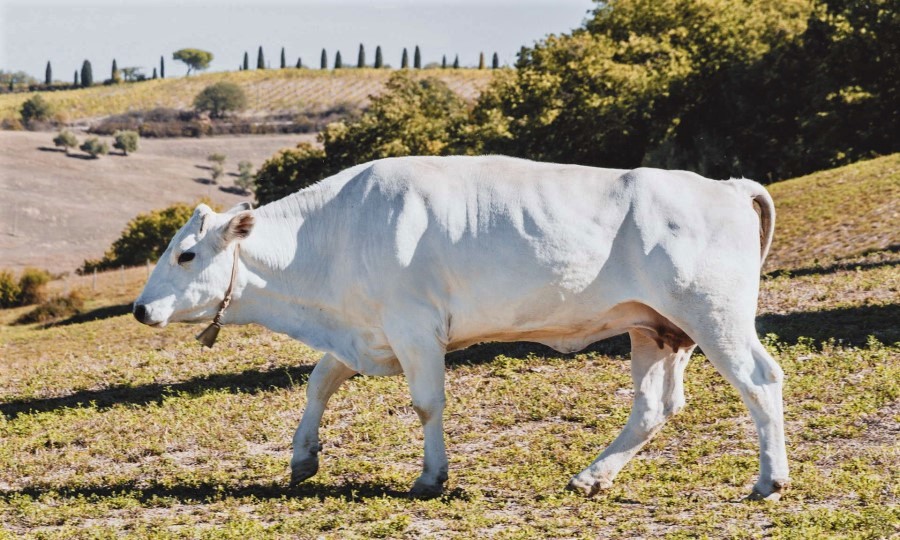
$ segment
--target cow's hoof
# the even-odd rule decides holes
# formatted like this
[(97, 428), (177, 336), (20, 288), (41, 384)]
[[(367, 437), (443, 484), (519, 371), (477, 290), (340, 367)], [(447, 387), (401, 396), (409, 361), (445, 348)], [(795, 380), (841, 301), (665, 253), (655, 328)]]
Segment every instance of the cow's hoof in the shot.
[(318, 458), (314, 456), (292, 464), (291, 469), (291, 476), (290, 485), (294, 486), (313, 476), (317, 473), (319, 464), (318, 462)]
[(420, 480), (417, 480), (410, 490), (409, 495), (414, 498), (421, 499), (430, 499), (438, 497), (443, 493), (443, 484), (440, 483), (434, 484), (427, 483)]
[(763, 484), (759, 483), (754, 487), (751, 493), (747, 498), (747, 500), (755, 501), (756, 500), (779, 501), (784, 493), (788, 490), (790, 484), (790, 480), (775, 480), (770, 483)]
[(608, 490), (613, 486), (612, 481), (604, 478), (599, 480), (594, 479), (584, 480), (578, 475), (571, 479), (566, 488), (567, 490), (579, 493), (587, 497), (591, 497), (603, 490)]

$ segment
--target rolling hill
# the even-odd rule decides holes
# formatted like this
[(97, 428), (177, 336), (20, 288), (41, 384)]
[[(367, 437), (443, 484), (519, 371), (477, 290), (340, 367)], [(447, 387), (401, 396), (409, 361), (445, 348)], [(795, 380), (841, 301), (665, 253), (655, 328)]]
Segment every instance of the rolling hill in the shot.
[[(182, 109), (191, 108), (194, 97), (205, 87), (218, 81), (229, 81), (240, 85), (246, 93), (248, 104), (245, 114), (252, 115), (287, 114), (345, 104), (359, 107), (366, 103), (369, 95), (378, 94), (395, 69), (351, 69), (331, 70), (284, 69), (280, 70), (257, 70), (200, 74), (188, 77), (161, 79), (105, 86), (97, 85), (89, 88), (41, 93), (64, 122), (69, 122), (160, 107)], [(411, 70), (417, 76), (435, 76), (447, 83), (456, 93), (468, 99), (474, 99), (487, 84), (492, 76), (491, 70), (461, 69)], [(0, 120), (18, 118), (20, 106), (34, 93), (0, 94)]]

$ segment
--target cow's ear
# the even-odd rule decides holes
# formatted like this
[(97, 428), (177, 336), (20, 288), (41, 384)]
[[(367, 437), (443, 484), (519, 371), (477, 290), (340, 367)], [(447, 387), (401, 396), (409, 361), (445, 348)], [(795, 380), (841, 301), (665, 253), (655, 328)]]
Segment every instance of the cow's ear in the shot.
[(198, 236), (202, 237), (207, 231), (211, 222), (210, 216), (214, 213), (212, 209), (205, 204), (201, 203), (195, 209), (193, 217), (199, 219), (200, 224)]
[(252, 211), (242, 211), (232, 217), (224, 227), (222, 236), (223, 242), (226, 245), (235, 240), (241, 240), (249, 236), (255, 224), (255, 220)]

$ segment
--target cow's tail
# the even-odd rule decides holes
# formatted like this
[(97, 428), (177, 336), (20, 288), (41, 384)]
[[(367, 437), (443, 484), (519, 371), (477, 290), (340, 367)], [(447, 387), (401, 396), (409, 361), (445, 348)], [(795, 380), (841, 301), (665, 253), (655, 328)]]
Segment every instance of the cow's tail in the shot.
[(761, 185), (754, 181), (746, 179), (733, 180), (740, 188), (750, 196), (753, 205), (760, 218), (760, 243), (761, 249), (760, 268), (764, 265), (765, 261), (770, 250), (773, 239), (775, 227), (775, 209), (773, 200), (767, 190)]

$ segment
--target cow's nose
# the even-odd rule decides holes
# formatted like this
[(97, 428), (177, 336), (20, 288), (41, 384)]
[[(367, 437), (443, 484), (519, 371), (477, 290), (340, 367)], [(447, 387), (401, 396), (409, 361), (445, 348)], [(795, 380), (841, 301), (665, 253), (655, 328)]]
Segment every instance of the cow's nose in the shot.
[(147, 310), (145, 305), (141, 304), (134, 305), (133, 315), (139, 322), (144, 323), (147, 316)]

